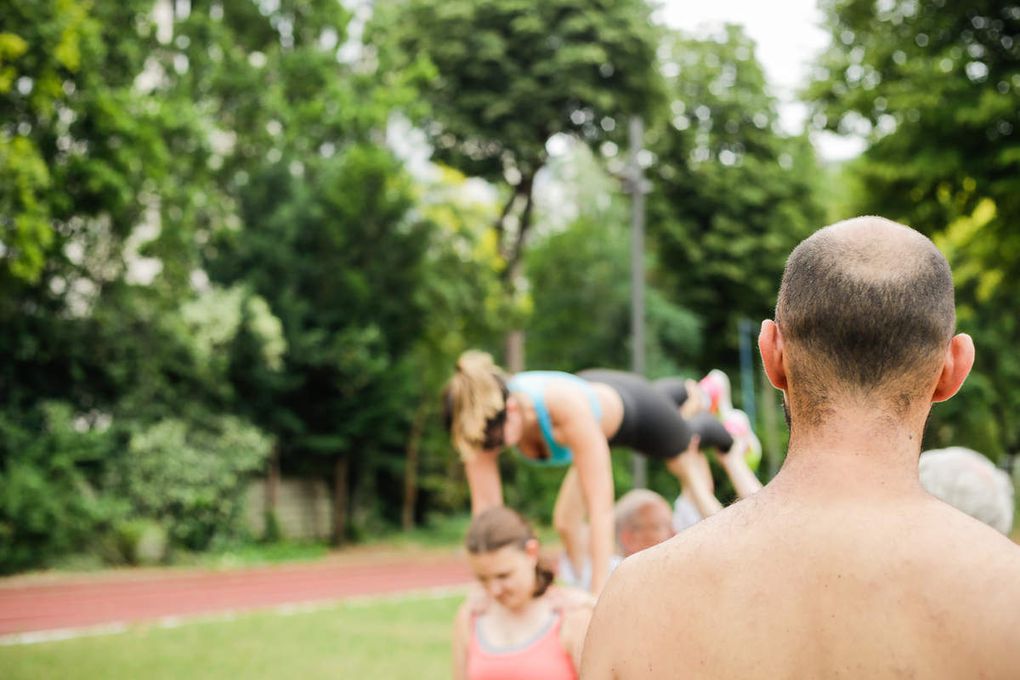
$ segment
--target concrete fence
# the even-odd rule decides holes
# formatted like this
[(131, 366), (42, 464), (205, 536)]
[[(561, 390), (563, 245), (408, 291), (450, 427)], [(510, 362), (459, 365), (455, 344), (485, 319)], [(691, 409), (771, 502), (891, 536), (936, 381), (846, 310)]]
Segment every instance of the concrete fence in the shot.
[[(283, 537), (291, 539), (329, 539), (332, 530), (331, 499), (328, 485), (322, 478), (306, 478), (284, 477), (279, 480), (276, 503), (276, 517)], [(251, 482), (247, 490), (246, 505), (246, 522), (249, 529), (258, 537), (265, 532), (266, 479), (256, 479)]]

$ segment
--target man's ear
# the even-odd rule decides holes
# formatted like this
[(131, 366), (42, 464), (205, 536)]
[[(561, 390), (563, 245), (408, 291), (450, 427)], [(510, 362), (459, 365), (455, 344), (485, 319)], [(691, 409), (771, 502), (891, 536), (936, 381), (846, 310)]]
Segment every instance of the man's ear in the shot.
[(762, 322), (758, 343), (764, 369), (769, 380), (776, 389), (783, 390), (787, 389), (788, 382), (783, 354), (784, 348), (782, 335), (778, 325), (774, 321), (767, 319)]
[(972, 338), (968, 335), (961, 333), (953, 337), (944, 355), (943, 364), (932, 398), (932, 402), (941, 402), (947, 400), (956, 394), (969, 374), (975, 360), (975, 350)]

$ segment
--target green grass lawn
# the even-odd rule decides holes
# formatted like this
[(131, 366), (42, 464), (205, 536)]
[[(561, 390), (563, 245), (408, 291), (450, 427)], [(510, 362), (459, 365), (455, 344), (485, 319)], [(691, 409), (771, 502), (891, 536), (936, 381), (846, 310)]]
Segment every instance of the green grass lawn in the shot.
[(352, 602), (314, 611), (289, 614), (266, 612), (244, 615), (232, 620), (192, 621), (173, 628), (138, 626), (119, 634), (85, 637), (64, 641), (0, 647), (0, 675), (7, 680), (25, 679), (126, 680), (144, 679), (265, 678), (374, 678), (420, 680), (450, 678), (450, 638), (453, 616), (463, 596), (451, 595), (435, 598), (423, 596), (404, 599)]

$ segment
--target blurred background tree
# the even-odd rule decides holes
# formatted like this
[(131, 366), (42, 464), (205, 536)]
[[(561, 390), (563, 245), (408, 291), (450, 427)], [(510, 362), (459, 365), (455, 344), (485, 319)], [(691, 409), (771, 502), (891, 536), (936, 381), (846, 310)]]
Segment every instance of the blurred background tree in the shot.
[(770, 316), (788, 251), (819, 226), (825, 215), (818, 200), (818, 166), (807, 137), (786, 135), (780, 131), (775, 99), (769, 94), (753, 42), (736, 26), (729, 25), (713, 36), (697, 38), (674, 33), (665, 37), (661, 49), (669, 103), (669, 115), (649, 131), (649, 147), (656, 157), (650, 176), (654, 184), (649, 203), (649, 228), (661, 265), (655, 277), (668, 299), (679, 301), (704, 320), (703, 339), (695, 364), (705, 370), (715, 366), (736, 373), (738, 351), (737, 322), (742, 316), (757, 320)]
[[(648, 374), (699, 376), (715, 366), (737, 376), (738, 319), (769, 316), (786, 253), (813, 228), (852, 213), (877, 212), (922, 228), (947, 252), (957, 277), (960, 325), (977, 340), (979, 364), (961, 397), (935, 410), (927, 445), (965, 444), (999, 458), (1020, 448), (1018, 329), (1012, 308), (1018, 277), (1017, 96), (1020, 10), (1007, 3), (823, 1), (831, 41), (806, 92), (814, 127), (867, 135), (868, 150), (849, 164), (822, 165), (806, 135), (785, 132), (751, 40), (733, 25), (694, 36), (654, 25), (646, 3), (396, 0), (380, 3), (131, 0), (115, 3), (0, 1), (0, 517), (0, 571), (23, 570), (87, 549), (114, 563), (165, 557), (140, 545), (199, 551), (254, 537), (240, 516), (248, 483), (259, 475), (328, 479), (336, 543), (467, 511), (467, 487), (441, 422), (439, 394), (460, 352), (473, 346), (498, 351), (509, 330), (528, 332), (530, 364), (566, 370), (630, 366), (628, 199), (621, 192), (628, 116), (642, 115), (648, 130), (640, 161), (648, 178)], [(560, 475), (523, 466), (506, 456), (507, 501), (536, 518), (547, 519)], [(675, 483), (655, 467), (650, 483), (669, 496)], [(631, 484), (623, 457), (616, 457), (617, 488)]]
[(823, 4), (832, 38), (831, 48), (821, 57), (806, 97), (815, 103), (815, 125), (868, 136), (868, 150), (847, 167), (847, 179), (854, 192), (850, 203), (858, 213), (877, 213), (911, 225), (931, 236), (951, 260), (957, 285), (959, 327), (974, 335), (978, 350), (975, 370), (958, 398), (935, 409), (928, 435), (931, 445), (967, 444), (997, 459), (1020, 448), (1020, 421), (1014, 415), (1020, 407), (1020, 360), (1014, 350), (1020, 340), (1020, 327), (1012, 310), (1020, 292), (1020, 234), (1015, 227), (1020, 217), (1020, 9), (1010, 2), (947, 3), (943, 0), (872, 2), (861, 0), (826, 0)]
[[(165, 242), (191, 243), (192, 223), (177, 213), (181, 164), (202, 161), (201, 148), (190, 155), (175, 147), (201, 138), (195, 102), (150, 98), (138, 83), (158, 46), (151, 2), (106, 3), (101, 7), (71, 2), (3, 3), (3, 76), (0, 80), (0, 162), (1, 184), (13, 189), (2, 197), (3, 255), (0, 265), (0, 321), (2, 325), (0, 382), (5, 434), (0, 445), (0, 569), (22, 568), (69, 551), (102, 544), (138, 517), (170, 525), (187, 520), (193, 505), (176, 504), (151, 510), (109, 489), (108, 472), (116, 467), (130, 471), (135, 461), (128, 443), (134, 435), (174, 417), (186, 420), (191, 435), (216, 451), (232, 409), (232, 393), (225, 386), (222, 319), (189, 315), (200, 296), (173, 274), (184, 269), (190, 250), (165, 249), (158, 260), (144, 250), (156, 233)], [(231, 466), (233, 456), (259, 460), (266, 452), (254, 444), (261, 435), (252, 423), (232, 423), (231, 435), (253, 444), (241, 451), (227, 445), (218, 450), (220, 477), (206, 481), (219, 487), (211, 503), (223, 506), (236, 502), (245, 489)], [(217, 538), (242, 533), (235, 513), (227, 513), (195, 544), (204, 548)], [(168, 459), (184, 452), (168, 450)]]
[[(533, 312), (528, 326), (529, 354), (535, 366), (554, 366), (569, 372), (599, 366), (629, 370), (631, 363), (630, 274), (631, 256), (629, 200), (622, 193), (619, 178), (608, 173), (605, 160), (577, 142), (564, 153), (551, 160), (548, 169), (557, 186), (556, 207), (571, 206), (570, 213), (556, 215), (550, 205), (542, 219), (546, 227), (536, 232), (526, 263), (526, 279), (533, 292)], [(646, 359), (648, 375), (655, 377), (697, 372), (702, 330), (700, 318), (652, 285), (646, 288)], [(658, 258), (649, 254), (646, 268), (655, 272)], [(551, 226), (557, 218), (564, 224)]]
[(521, 300), (525, 246), (534, 220), (534, 190), (537, 176), (548, 161), (547, 143), (556, 134), (567, 134), (593, 145), (610, 136), (620, 136), (629, 115), (650, 115), (660, 101), (660, 83), (654, 68), (656, 35), (649, 20), (650, 8), (643, 0), (628, 0), (612, 3), (560, 0), (538, 3), (516, 0), (477, 2), (470, 0), (396, 0), (378, 5), (373, 33), (384, 47), (384, 63), (419, 74), (420, 94), (430, 106), (417, 120), (426, 133), (437, 161), (500, 186), (504, 206), (492, 223), (508, 298), (516, 303), (518, 317), (506, 344), (505, 363), (511, 372), (524, 369), (524, 340), (520, 325), (527, 322), (527, 303)]

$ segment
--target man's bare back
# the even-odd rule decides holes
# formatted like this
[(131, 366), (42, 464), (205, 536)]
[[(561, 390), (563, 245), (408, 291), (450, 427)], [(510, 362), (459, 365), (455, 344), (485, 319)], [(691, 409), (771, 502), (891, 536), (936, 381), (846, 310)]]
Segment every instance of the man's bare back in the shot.
[(921, 440), (932, 404), (953, 397), (973, 366), (975, 349), (970, 336), (955, 333), (952, 275), (945, 259), (924, 235), (881, 218), (865, 217), (821, 229), (793, 250), (785, 269), (774, 320), (764, 321), (758, 343), (769, 382), (782, 392), (790, 426), (790, 445), (781, 471), (761, 492), (715, 515), (660, 546), (623, 562), (597, 603), (582, 659), (582, 678), (605, 678), (1020, 678), (1020, 548), (999, 533), (925, 493), (917, 474)]
[(868, 506), (851, 503), (814, 507), (809, 502), (797, 503), (767, 490), (696, 525), (669, 542), (624, 562), (599, 600), (599, 616), (590, 631), (583, 664), (584, 678), (902, 678), (1015, 678), (1020, 672), (1020, 548), (989, 528), (932, 498), (919, 497), (909, 502)]

